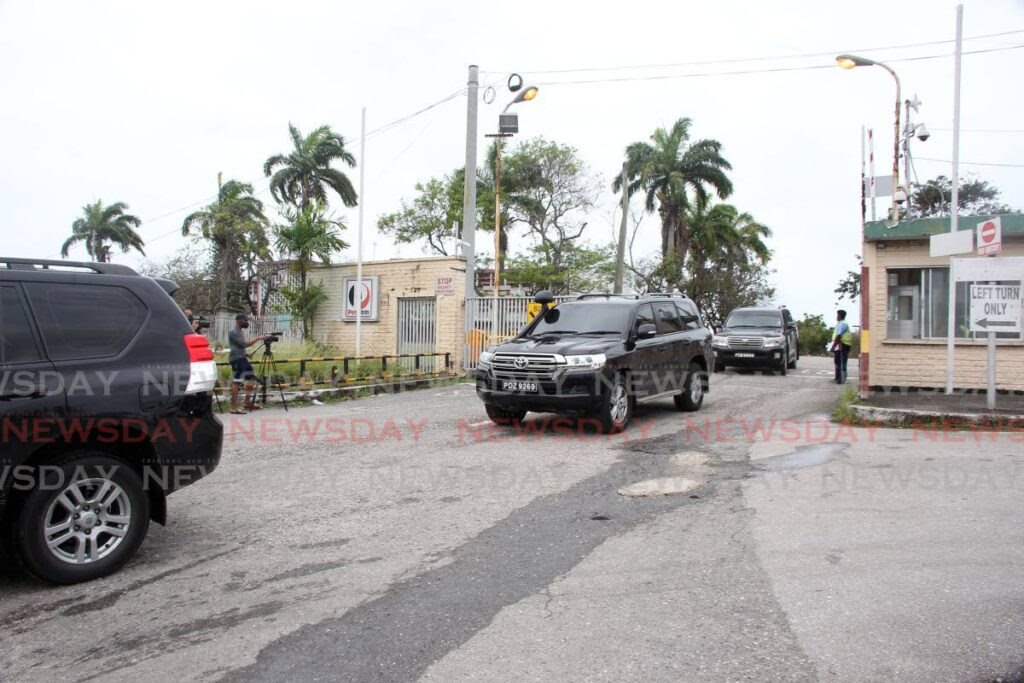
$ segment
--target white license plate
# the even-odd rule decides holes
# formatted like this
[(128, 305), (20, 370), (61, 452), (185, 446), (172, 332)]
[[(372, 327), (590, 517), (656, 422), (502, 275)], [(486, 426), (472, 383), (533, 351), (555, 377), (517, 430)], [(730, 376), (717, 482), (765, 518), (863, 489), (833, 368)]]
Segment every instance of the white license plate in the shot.
[(501, 390), (505, 391), (520, 392), (537, 392), (538, 386), (536, 382), (527, 382), (503, 380), (501, 383)]
[(755, 358), (755, 353), (738, 352), (734, 354), (734, 356), (740, 358)]

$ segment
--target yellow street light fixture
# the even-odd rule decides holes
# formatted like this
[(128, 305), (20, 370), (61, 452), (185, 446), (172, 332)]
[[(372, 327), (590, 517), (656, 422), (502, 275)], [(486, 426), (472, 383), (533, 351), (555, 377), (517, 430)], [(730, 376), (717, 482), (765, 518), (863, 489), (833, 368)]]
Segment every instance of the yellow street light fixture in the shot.
[(878, 66), (889, 72), (896, 82), (894, 155), (893, 160), (893, 198), (890, 219), (887, 223), (890, 227), (894, 227), (899, 220), (898, 197), (902, 195), (903, 201), (907, 199), (906, 193), (900, 193), (899, 174), (899, 150), (901, 133), (900, 129), (901, 87), (900, 79), (893, 69), (884, 63), (858, 56), (844, 53), (837, 56), (836, 61), (838, 66), (844, 69), (849, 70), (859, 66)]

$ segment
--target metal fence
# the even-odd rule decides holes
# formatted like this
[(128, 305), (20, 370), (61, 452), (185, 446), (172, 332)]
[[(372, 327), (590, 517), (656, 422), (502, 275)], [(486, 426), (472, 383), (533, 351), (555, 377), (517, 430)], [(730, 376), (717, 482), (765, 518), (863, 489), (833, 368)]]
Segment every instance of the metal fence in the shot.
[[(246, 334), (248, 338), (267, 335), (273, 332), (282, 332), (282, 340), (289, 342), (298, 342), (302, 341), (301, 323), (288, 315), (266, 315), (262, 316), (250, 316), (250, 326)], [(228, 312), (218, 312), (211, 322), (211, 327), (206, 331), (207, 335), (213, 346), (227, 347), (228, 333), (235, 326), (235, 314)]]
[(415, 367), (427, 372), (432, 372), (434, 359), (431, 355), (422, 360), (426, 365), (421, 367), (419, 358), (407, 357), (411, 354), (430, 354), (436, 351), (436, 299), (432, 297), (398, 298), (398, 331), (397, 348), (402, 367), (408, 370), (414, 369), (413, 362), (418, 363)]
[[(515, 335), (527, 322), (527, 308), (533, 297), (498, 297), (496, 307), (494, 297), (467, 297), (466, 302), (467, 325), (464, 366), (468, 370), (475, 369), (481, 351), (492, 345), (505, 341)], [(574, 296), (560, 296), (554, 298), (559, 303), (577, 298)]]

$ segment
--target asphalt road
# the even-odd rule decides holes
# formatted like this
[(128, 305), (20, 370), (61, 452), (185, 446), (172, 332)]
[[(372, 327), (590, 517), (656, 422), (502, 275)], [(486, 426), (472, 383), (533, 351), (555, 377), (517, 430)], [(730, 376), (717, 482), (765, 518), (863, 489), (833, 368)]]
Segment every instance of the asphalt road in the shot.
[[(1012, 673), (1024, 662), (1024, 530), (1019, 496), (1024, 477), (1024, 449), (1009, 436), (961, 442), (903, 431), (841, 429), (826, 419), (839, 393), (827, 359), (805, 359), (790, 375), (727, 372), (713, 376), (711, 393), (700, 413), (677, 413), (669, 399), (639, 409), (629, 433), (609, 437), (532, 413), (521, 430), (490, 427), (471, 386), (459, 385), (290, 411), (270, 410), (232, 422), (221, 468), (207, 479), (171, 497), (169, 527), (154, 526), (135, 560), (117, 575), (85, 585), (51, 589), (10, 571), (0, 575), (0, 680), (82, 680), (552, 680), (819, 679), (984, 680)], [(622, 486), (660, 477), (697, 486), (683, 495), (627, 498), (617, 493)]]

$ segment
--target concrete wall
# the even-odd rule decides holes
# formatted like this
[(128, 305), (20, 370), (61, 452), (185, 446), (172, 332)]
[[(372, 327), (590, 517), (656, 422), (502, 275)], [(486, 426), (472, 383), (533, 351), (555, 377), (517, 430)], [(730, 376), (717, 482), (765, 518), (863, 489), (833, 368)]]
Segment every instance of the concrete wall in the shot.
[[(946, 340), (891, 340), (886, 338), (887, 268), (922, 267), (949, 267), (949, 257), (930, 258), (929, 243), (926, 239), (888, 242), (865, 242), (864, 247), (864, 264), (870, 268), (870, 341), (869, 384), (873, 386), (929, 387), (944, 388), (946, 383)], [(955, 363), (954, 386), (959, 389), (984, 389), (987, 385), (987, 346), (984, 340), (957, 340), (955, 347)], [(1024, 343), (1019, 341), (999, 340), (997, 344), (997, 389), (1024, 390)], [(1003, 256), (1024, 256), (1024, 239), (1003, 234)]]
[[(465, 260), (454, 257), (425, 257), (409, 259), (363, 262), (363, 277), (379, 276), (379, 320), (375, 322), (365, 321), (361, 322), (361, 354), (366, 355), (397, 354), (398, 299), (405, 297), (436, 297), (436, 348), (438, 352), (450, 352), (455, 368), (461, 367), (464, 341)], [(336, 347), (346, 354), (355, 354), (355, 322), (343, 320), (343, 296), (344, 278), (356, 276), (356, 263), (345, 263), (319, 268), (310, 274), (311, 281), (323, 283), (328, 298), (319, 308), (314, 318), (313, 335), (318, 341)], [(451, 294), (437, 293), (438, 278), (452, 278)]]

